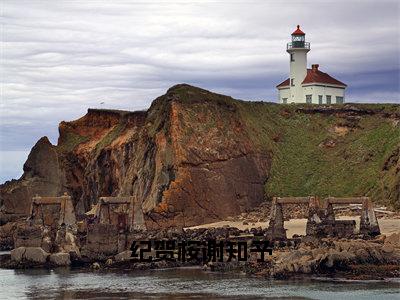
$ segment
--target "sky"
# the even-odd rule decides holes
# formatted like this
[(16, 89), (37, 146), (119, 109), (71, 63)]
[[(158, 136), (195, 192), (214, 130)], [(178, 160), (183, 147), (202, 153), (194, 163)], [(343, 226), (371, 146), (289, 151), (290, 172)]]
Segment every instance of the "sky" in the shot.
[(308, 65), (318, 63), (321, 70), (348, 84), (346, 102), (385, 102), (400, 103), (400, 1), (341, 0), (331, 1), (221, 1), (72, 1), (0, 0), (1, 9), (0, 88), (0, 183), (12, 178), (18, 178), (22, 173), (22, 167), (31, 148), (40, 137), (48, 136), (53, 145), (57, 143), (59, 122), (77, 119), (84, 115), (89, 107), (140, 110), (148, 108), (152, 100), (165, 93), (168, 88), (179, 83), (186, 83), (245, 100), (277, 101), (277, 92), (275, 86), (288, 77), (289, 57), (284, 48), (296, 26), (300, 24), (311, 47), (308, 57)]

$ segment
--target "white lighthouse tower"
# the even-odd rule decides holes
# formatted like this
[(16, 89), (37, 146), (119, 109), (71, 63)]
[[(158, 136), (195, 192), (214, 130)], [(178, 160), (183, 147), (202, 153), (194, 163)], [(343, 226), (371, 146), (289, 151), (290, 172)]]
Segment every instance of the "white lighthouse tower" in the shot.
[(310, 43), (305, 41), (305, 33), (301, 30), (299, 24), (296, 29), (291, 35), (291, 42), (287, 43), (286, 50), (290, 56), (290, 77), (275, 87), (278, 89), (278, 102), (285, 104), (291, 103), (338, 104), (344, 103), (345, 90), (348, 85), (319, 70), (319, 64), (313, 64), (311, 69), (307, 69), (307, 54), (310, 50)]
[(297, 25), (297, 29), (292, 33), (291, 38), (291, 42), (287, 44), (287, 51), (290, 55), (290, 102), (302, 102), (303, 98), (303, 93), (302, 82), (307, 74), (307, 54), (310, 50), (310, 43), (305, 42), (305, 33), (301, 30), (299, 25)]

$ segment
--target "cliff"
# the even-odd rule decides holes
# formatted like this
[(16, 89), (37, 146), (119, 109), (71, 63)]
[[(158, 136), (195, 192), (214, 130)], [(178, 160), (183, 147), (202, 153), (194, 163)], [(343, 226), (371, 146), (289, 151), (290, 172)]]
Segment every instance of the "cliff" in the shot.
[(133, 195), (142, 200), (148, 227), (189, 226), (217, 220), (249, 210), (264, 200), (276, 195), (295, 196), (317, 195), (348, 196), (370, 195), (374, 201), (400, 209), (400, 105), (345, 104), (328, 106), (288, 105), (242, 101), (183, 84), (172, 87), (165, 95), (154, 100), (149, 110), (136, 112), (89, 109), (86, 115), (72, 122), (60, 122), (59, 131), (60, 135), (56, 146), (51, 145), (46, 137), (39, 140), (32, 150), (24, 166), (24, 175), (18, 180), (9, 181), (0, 186), (1, 223), (29, 212), (31, 197), (37, 194), (45, 196), (59, 195), (67, 191), (72, 197), (78, 214), (85, 213), (100, 196), (120, 196)]

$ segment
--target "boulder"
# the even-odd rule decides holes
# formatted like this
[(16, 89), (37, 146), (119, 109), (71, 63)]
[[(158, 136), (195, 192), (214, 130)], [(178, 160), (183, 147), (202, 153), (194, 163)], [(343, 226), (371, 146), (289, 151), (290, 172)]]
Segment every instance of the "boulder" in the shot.
[(23, 256), (24, 259), (31, 262), (39, 263), (43, 264), (46, 262), (49, 255), (49, 253), (48, 253), (41, 248), (39, 247), (26, 247), (26, 250)]
[(394, 233), (391, 235), (386, 237), (385, 241), (385, 245), (388, 244), (392, 245), (394, 247), (399, 248), (400, 246), (400, 233)]
[(394, 249), (393, 245), (389, 243), (385, 243), (382, 247), (381, 250), (385, 253), (391, 253), (395, 250)]
[(16, 228), (16, 223), (14, 222), (10, 222), (2, 226), (0, 226), (0, 251), (6, 251), (15, 248), (14, 245), (13, 234)]
[(366, 250), (362, 248), (358, 249), (357, 249), (355, 253), (358, 260), (358, 261), (362, 263), (363, 262), (368, 262), (370, 260), (370, 256), (367, 250)]
[(69, 253), (63, 253), (59, 252), (61, 253), (55, 253), (50, 255), (50, 262), (55, 265), (58, 266), (69, 266), (71, 262)]
[(382, 234), (377, 236), (371, 241), (377, 243), (381, 243), (381, 244), (385, 242), (386, 236), (387, 235)]
[(12, 250), (11, 251), (11, 259), (16, 262), (18, 262), (22, 261), (24, 254), (26, 250), (26, 248), (24, 247), (19, 247)]
[(98, 262), (94, 262), (91, 266), (91, 268), (97, 270), (101, 268), (99, 263)]

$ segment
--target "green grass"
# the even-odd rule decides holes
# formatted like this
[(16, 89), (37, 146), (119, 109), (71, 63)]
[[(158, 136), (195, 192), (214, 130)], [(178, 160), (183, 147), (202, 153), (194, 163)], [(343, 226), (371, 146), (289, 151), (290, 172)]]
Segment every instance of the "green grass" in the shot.
[(89, 138), (84, 136), (79, 135), (70, 131), (68, 131), (64, 133), (63, 137), (64, 137), (62, 142), (58, 147), (59, 150), (60, 148), (60, 151), (65, 152), (73, 151), (78, 145), (85, 142), (89, 140)]
[[(343, 138), (337, 137), (335, 147), (331, 148), (319, 147), (318, 145), (330, 136), (325, 127), (331, 125), (328, 120), (324, 121), (312, 117), (311, 120), (319, 126), (313, 126), (310, 121), (302, 120), (294, 126), (290, 124), (286, 127), (285, 141), (278, 147), (278, 155), (274, 156), (270, 179), (266, 186), (267, 195), (283, 194), (295, 196), (303, 196), (315, 194), (322, 196), (352, 196), (373, 195), (379, 197), (379, 193), (372, 193), (379, 188), (379, 178), (383, 163), (389, 152), (399, 141), (399, 133), (387, 123), (382, 123), (376, 118), (374, 123), (368, 128), (350, 133)], [(385, 200), (381, 198), (376, 200)]]
[(100, 154), (101, 150), (108, 146), (109, 145), (119, 136), (120, 136), (126, 127), (126, 125), (124, 122), (120, 122), (122, 123), (117, 124), (111, 131), (107, 133), (105, 137), (103, 137), (103, 139), (97, 143), (95, 148), (94, 150), (97, 156)]
[[(334, 134), (331, 130), (334, 126), (349, 123), (346, 119), (333, 115), (321, 114), (307, 114), (296, 112), (297, 108), (305, 106), (287, 105), (281, 105), (244, 102), (238, 102), (241, 116), (248, 127), (249, 136), (262, 151), (269, 151), (272, 155), (272, 163), (268, 180), (265, 186), (265, 192), (267, 199), (277, 195), (294, 196), (305, 196), (309, 195), (330, 196), (371, 196), (374, 200), (396, 207), (400, 206), (396, 198), (396, 194), (392, 192), (399, 180), (394, 173), (394, 168), (385, 174), (382, 173), (383, 164), (400, 143), (400, 129), (378, 115), (364, 116), (357, 122), (357, 126), (346, 135), (341, 137)], [(388, 105), (356, 105), (359, 107), (384, 111), (388, 113), (398, 112), (400, 106)], [(326, 140), (334, 140), (336, 145), (331, 148), (319, 146)]]

